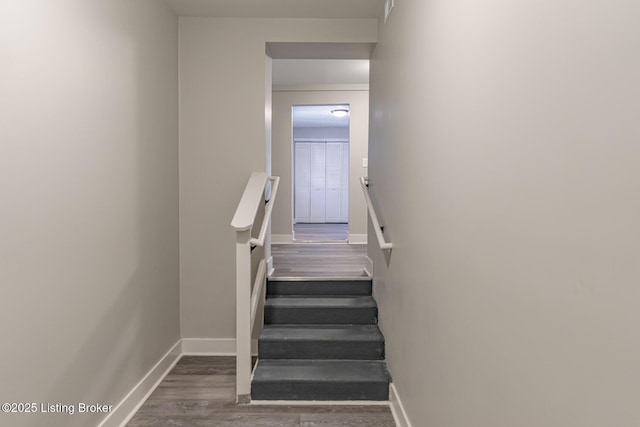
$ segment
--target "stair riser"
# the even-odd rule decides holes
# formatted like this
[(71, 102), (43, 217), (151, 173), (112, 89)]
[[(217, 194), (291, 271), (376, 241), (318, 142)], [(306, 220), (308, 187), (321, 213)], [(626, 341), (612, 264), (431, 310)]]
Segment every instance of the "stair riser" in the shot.
[(385, 343), (377, 324), (377, 307), (371, 295), (371, 280), (343, 280), (269, 280), (267, 287), (268, 298), (264, 308), (265, 327), (259, 339), (259, 361), (253, 373), (251, 399), (256, 400), (355, 401), (389, 401), (389, 374), (384, 363)]
[(253, 400), (308, 400), (329, 401), (354, 400), (385, 401), (389, 399), (389, 385), (385, 383), (374, 382), (342, 383), (279, 382), (275, 383), (262, 382), (258, 383), (253, 382), (251, 395)]
[(269, 281), (267, 285), (267, 296), (288, 295), (311, 295), (318, 296), (339, 295), (368, 296), (372, 295), (372, 286), (370, 281), (276, 281)]
[(384, 360), (384, 342), (333, 342), (319, 341), (315, 342), (303, 341), (293, 342), (284, 340), (272, 341), (260, 340), (258, 345), (260, 358), (267, 359), (332, 359), (355, 360)]
[(265, 306), (265, 324), (377, 324), (377, 308), (319, 308), (313, 307), (307, 308), (271, 307)]

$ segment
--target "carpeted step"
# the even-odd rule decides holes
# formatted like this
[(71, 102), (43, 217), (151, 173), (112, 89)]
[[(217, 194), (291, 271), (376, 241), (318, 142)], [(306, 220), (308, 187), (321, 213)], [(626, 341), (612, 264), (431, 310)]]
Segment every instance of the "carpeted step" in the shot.
[(384, 361), (321, 360), (290, 360), (286, 359), (270, 360), (259, 359), (253, 378), (252, 387), (252, 400), (320, 400), (324, 401), (357, 400), (386, 401), (389, 397), (389, 375)]
[(333, 295), (368, 296), (372, 294), (372, 282), (370, 278), (365, 278), (359, 279), (355, 278), (347, 279), (312, 279), (280, 278), (278, 279), (269, 279), (267, 283), (267, 296), (284, 295), (317, 295), (315, 296)]
[(283, 296), (281, 297), (271, 297), (267, 299), (264, 308), (265, 324), (377, 324), (377, 306), (375, 300), (370, 296), (345, 296), (323, 297), (295, 296)]
[(266, 325), (261, 334), (258, 342), (260, 359), (323, 359), (376, 360), (384, 359), (384, 338), (377, 325)]

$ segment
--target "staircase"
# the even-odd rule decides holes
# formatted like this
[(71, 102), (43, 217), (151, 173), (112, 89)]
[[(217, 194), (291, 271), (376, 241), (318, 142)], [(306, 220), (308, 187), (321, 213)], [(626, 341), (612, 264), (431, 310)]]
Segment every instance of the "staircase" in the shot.
[(372, 296), (371, 278), (358, 279), (270, 279), (267, 283), (267, 298), (264, 309), (265, 325), (258, 342), (259, 352), (258, 363), (254, 371), (251, 388), (251, 400), (313, 400), (328, 401), (355, 400), (386, 401), (389, 397), (389, 376), (384, 359), (384, 339), (377, 325), (377, 305)]

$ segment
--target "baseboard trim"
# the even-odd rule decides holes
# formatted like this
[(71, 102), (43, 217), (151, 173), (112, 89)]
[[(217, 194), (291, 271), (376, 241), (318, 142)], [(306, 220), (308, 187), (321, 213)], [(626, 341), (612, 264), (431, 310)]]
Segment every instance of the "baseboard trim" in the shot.
[(348, 243), (351, 244), (366, 244), (368, 241), (367, 236), (369, 235), (365, 234), (349, 234), (348, 239)]
[[(174, 367), (183, 355), (236, 356), (235, 339), (219, 339), (185, 338), (178, 341), (131, 390), (116, 406), (97, 427), (124, 427), (134, 416), (139, 409)], [(389, 405), (397, 427), (412, 427), (396, 389), (393, 383), (390, 383), (390, 401), (255, 401), (251, 401), (251, 405), (375, 405)], [(257, 340), (252, 340), (252, 355), (257, 356)]]
[(182, 355), (181, 339), (175, 344), (114, 408), (112, 412), (99, 424), (99, 427), (121, 427), (125, 426), (176, 364)]
[(365, 256), (365, 266), (364, 271), (369, 277), (373, 277), (374, 270), (373, 266), (374, 268), (373, 262), (369, 256)]
[(413, 427), (407, 415), (402, 402), (393, 383), (390, 383), (390, 408), (395, 421), (397, 427)]
[[(236, 356), (236, 340), (232, 338), (226, 339), (191, 338), (182, 338), (182, 355), (196, 355), (219, 356)], [(252, 354), (257, 356), (257, 338), (252, 341)]]
[[(207, 339), (185, 338), (178, 341), (133, 388), (116, 406), (110, 414), (100, 423), (97, 427), (125, 427), (148, 398), (174, 367), (182, 356), (189, 355), (230, 356), (236, 356), (236, 339)], [(252, 355), (257, 356), (257, 340), (252, 340)]]
[(274, 244), (292, 244), (293, 242), (293, 234), (272, 234), (271, 237), (271, 243)]
[(267, 261), (267, 277), (268, 277), (272, 276), (275, 271), (273, 263), (273, 256), (270, 256), (268, 260)]
[[(293, 234), (271, 234), (271, 244), (293, 244), (294, 242)], [(349, 234), (347, 243), (352, 244), (368, 244), (368, 234)], [(338, 243), (345, 243), (344, 242), (335, 242)]]

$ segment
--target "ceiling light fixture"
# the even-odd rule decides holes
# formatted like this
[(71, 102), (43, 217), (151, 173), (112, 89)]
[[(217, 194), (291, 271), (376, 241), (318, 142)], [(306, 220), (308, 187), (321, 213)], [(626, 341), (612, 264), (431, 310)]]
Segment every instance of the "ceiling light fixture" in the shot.
[(347, 117), (345, 116), (349, 115), (349, 110), (344, 108), (340, 108), (332, 110), (331, 109), (331, 114), (335, 117), (340, 118)]

